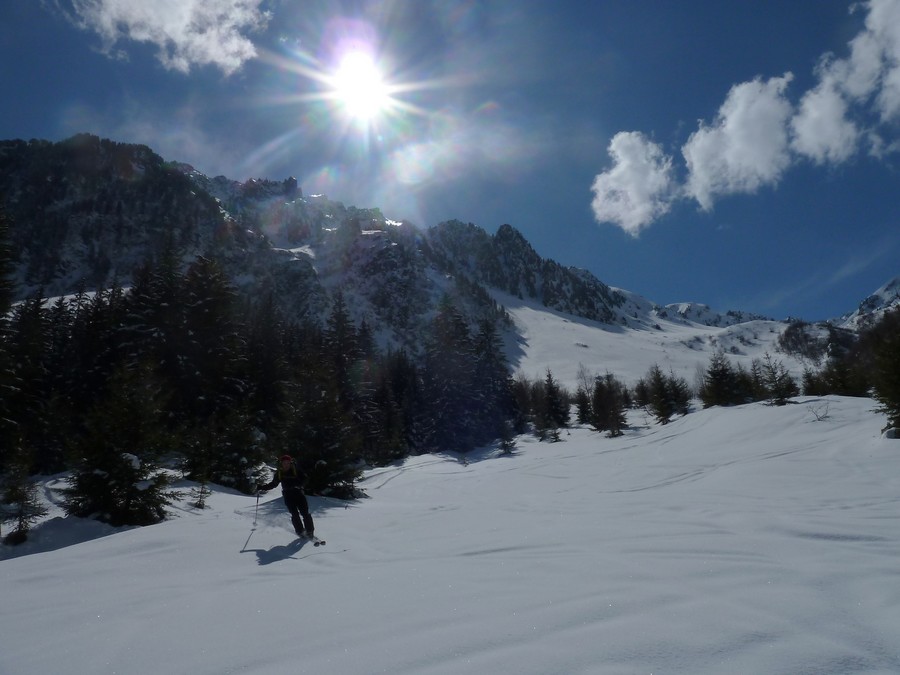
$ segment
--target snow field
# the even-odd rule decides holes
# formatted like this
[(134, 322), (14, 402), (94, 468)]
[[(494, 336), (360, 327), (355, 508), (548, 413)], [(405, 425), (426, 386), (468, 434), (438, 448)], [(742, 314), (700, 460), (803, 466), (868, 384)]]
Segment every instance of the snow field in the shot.
[(455, 456), (422, 456), (368, 472), (362, 484), (370, 498), (351, 503), (313, 497), (318, 533), (329, 541), (324, 549), (295, 541), (277, 491), (263, 497), (254, 529), (255, 498), (218, 490), (202, 513), (181, 503), (173, 518), (157, 526), (120, 531), (56, 548), (71, 519), (57, 517), (36, 528), (30, 546), (0, 563), (5, 602), (0, 610), (0, 672), (20, 675), (187, 672), (197, 675), (232, 673), (448, 674), (453, 673), (692, 673), (844, 674), (900, 672), (900, 522), (900, 445), (877, 434), (881, 421), (870, 400), (829, 397), (827, 418), (817, 422), (807, 398), (780, 409), (759, 405), (699, 411), (664, 426), (643, 426), (640, 414), (633, 417), (634, 428), (620, 439), (608, 439), (586, 429), (573, 429), (554, 445), (523, 436), (513, 457), (486, 447), (465, 462)]

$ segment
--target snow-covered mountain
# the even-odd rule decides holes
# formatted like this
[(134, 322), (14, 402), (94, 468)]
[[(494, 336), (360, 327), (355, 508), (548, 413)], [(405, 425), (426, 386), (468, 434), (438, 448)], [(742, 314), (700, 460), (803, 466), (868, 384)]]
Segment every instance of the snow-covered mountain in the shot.
[(857, 330), (872, 325), (886, 312), (900, 305), (900, 277), (896, 277), (877, 290), (871, 295), (862, 301), (857, 309), (851, 313), (842, 317), (838, 323), (843, 327), (853, 330)]
[(573, 391), (583, 382), (583, 372), (599, 375), (609, 372), (630, 385), (645, 376), (650, 366), (656, 364), (665, 372), (671, 371), (693, 385), (699, 369), (707, 368), (711, 356), (722, 350), (732, 363), (749, 368), (754, 360), (764, 358), (766, 353), (778, 358), (798, 378), (806, 365), (795, 356), (778, 352), (778, 339), (785, 328), (784, 322), (760, 319), (721, 325), (710, 325), (694, 322), (678, 316), (673, 319), (665, 309), (658, 310), (631, 294), (623, 307), (644, 306), (645, 311), (637, 313), (638, 319), (632, 318), (629, 326), (602, 323), (551, 310), (534, 301), (521, 300), (507, 294), (495, 293), (494, 297), (507, 308), (514, 327), (509, 334), (507, 351), (512, 367), (532, 379), (543, 377), (549, 367), (555, 378)]
[[(39, 291), (50, 297), (115, 283), (127, 286), (136, 267), (173, 250), (185, 265), (200, 254), (219, 260), (239, 290), (251, 297), (272, 296), (289, 318), (323, 320), (338, 290), (356, 322), (365, 321), (382, 346), (401, 345), (415, 353), (425, 326), (441, 301), (449, 298), (472, 323), (489, 316), (511, 330), (510, 343), (525, 339), (515, 312), (547, 312), (567, 317), (572, 336), (561, 336), (553, 347), (565, 350), (575, 344), (574, 363), (589, 362), (614, 371), (620, 359), (609, 357), (616, 339), (645, 354), (644, 369), (657, 362), (691, 377), (697, 361), (720, 349), (740, 360), (774, 348), (773, 342), (788, 324), (733, 310), (720, 312), (696, 302), (660, 306), (627, 290), (609, 287), (591, 273), (542, 258), (515, 228), (504, 224), (493, 236), (474, 224), (451, 220), (426, 229), (386, 218), (379, 209), (349, 207), (320, 195), (305, 195), (295, 179), (234, 181), (222, 176), (209, 178), (187, 165), (163, 160), (148, 148), (79, 135), (61, 143), (13, 141), (0, 142), (0, 190), (11, 222), (19, 298)], [(897, 301), (897, 279), (865, 301), (842, 324), (854, 330)], [(512, 348), (514, 366), (525, 363)], [(591, 354), (591, 345), (604, 345), (599, 353)]]

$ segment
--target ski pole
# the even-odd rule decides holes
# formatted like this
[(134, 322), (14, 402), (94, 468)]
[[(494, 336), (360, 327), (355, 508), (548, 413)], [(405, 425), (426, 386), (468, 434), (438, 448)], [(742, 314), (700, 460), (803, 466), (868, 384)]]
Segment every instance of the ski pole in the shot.
[(253, 524), (255, 528), (257, 524), (258, 509), (260, 496), (260, 493), (257, 489), (256, 500), (256, 506)]

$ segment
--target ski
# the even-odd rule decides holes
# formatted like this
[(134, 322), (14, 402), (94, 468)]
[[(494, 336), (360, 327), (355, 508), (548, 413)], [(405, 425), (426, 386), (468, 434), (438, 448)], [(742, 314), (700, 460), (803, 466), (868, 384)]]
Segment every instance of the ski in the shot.
[(315, 547), (323, 546), (327, 543), (324, 539), (320, 539), (320, 538), (314, 535), (302, 534), (301, 538), (312, 542)]

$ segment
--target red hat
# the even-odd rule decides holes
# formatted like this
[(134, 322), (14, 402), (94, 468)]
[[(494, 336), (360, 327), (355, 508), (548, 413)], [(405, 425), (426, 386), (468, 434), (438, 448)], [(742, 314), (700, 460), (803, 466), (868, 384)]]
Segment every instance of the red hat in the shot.
[(293, 459), (290, 455), (286, 454), (279, 458), (281, 462), (282, 461), (293, 461)]

